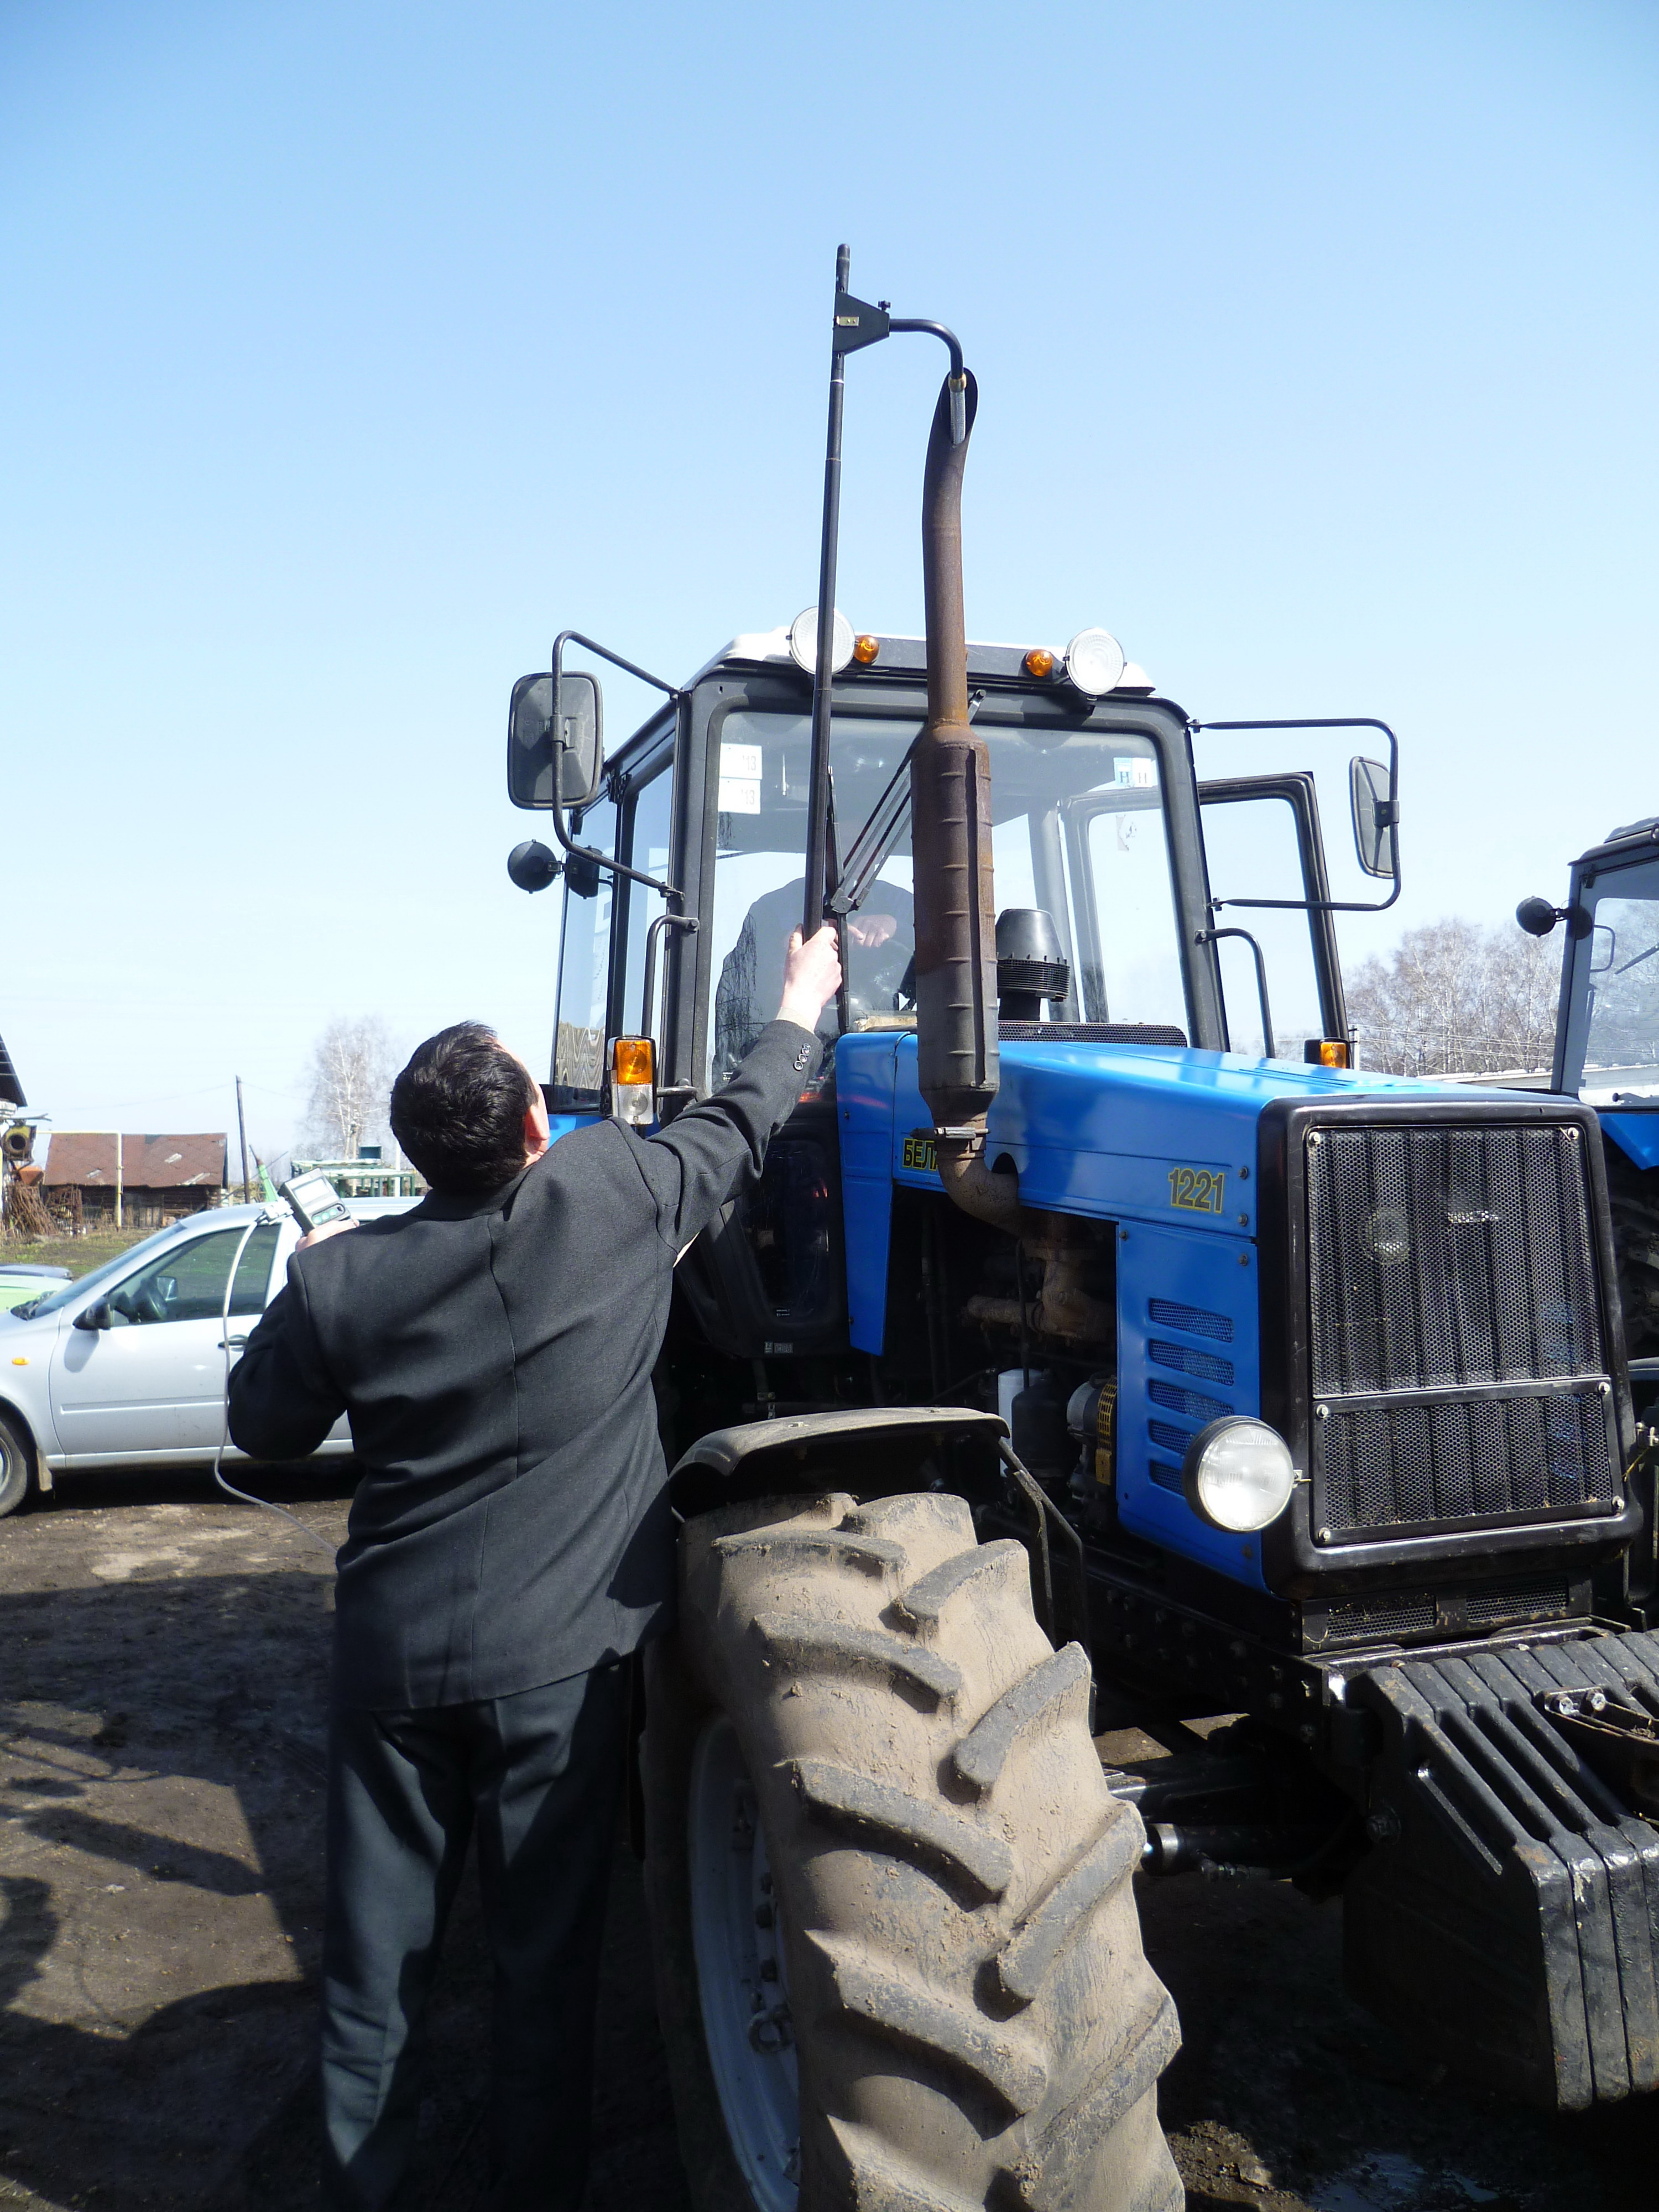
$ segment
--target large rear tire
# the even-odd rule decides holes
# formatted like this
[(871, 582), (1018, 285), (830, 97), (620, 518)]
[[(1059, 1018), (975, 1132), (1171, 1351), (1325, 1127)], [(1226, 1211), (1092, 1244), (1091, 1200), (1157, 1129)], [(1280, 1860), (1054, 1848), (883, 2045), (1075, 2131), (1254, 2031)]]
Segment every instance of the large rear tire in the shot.
[(1055, 1653), (1032, 1616), (1027, 1556), (1016, 1542), (979, 1545), (964, 1502), (930, 1493), (858, 1505), (850, 1497), (744, 1504), (700, 1518), (684, 1532), (681, 1632), (651, 1653), (645, 1750), (647, 1885), (655, 1929), (659, 1999), (687, 2176), (702, 2212), (1178, 2212), (1183, 2194), (1156, 2118), (1157, 2078), (1179, 2046), (1174, 2007), (1144, 1960), (1131, 1881), (1144, 1838), (1138, 1815), (1108, 1791), (1087, 1729), (1088, 1662), (1076, 1644)]

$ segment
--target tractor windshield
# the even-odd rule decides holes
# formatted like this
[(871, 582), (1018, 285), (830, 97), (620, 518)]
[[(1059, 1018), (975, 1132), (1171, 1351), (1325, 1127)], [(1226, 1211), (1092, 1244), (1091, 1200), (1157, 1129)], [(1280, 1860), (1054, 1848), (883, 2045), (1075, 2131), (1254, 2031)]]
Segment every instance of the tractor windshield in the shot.
[[(1070, 1021), (1186, 1024), (1184, 993), (1156, 750), (1150, 737), (998, 724), (988, 708), (975, 725), (990, 745), (996, 906), (1047, 908), (1072, 964), (1072, 988), (1061, 1017)], [(720, 731), (716, 884), (712, 927), (714, 996), (706, 1080), (717, 1085), (735, 1068), (777, 1007), (787, 935), (802, 919), (811, 726), (807, 715), (737, 710), (727, 715)], [(854, 1029), (913, 1028), (914, 915), (908, 817), (901, 806), (896, 833), (874, 842), (880, 858), (842, 927), (850, 1022)], [(834, 852), (844, 861), (900, 770), (921, 724), (911, 719), (838, 715), (834, 726), (831, 757)], [(839, 1014), (832, 1003), (820, 1025), (826, 1040), (836, 1034)]]
[(1594, 924), (1588, 947), (1589, 981), (1581, 1095), (1592, 1103), (1613, 1104), (1659, 1097), (1659, 861), (1605, 875), (1583, 896)]

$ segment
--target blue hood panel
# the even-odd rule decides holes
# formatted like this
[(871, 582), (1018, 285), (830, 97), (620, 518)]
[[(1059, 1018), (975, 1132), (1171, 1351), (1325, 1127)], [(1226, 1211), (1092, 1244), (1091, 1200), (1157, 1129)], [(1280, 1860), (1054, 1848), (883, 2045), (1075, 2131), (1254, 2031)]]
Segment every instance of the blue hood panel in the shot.
[[(1492, 1099), (1492, 1091), (1175, 1047), (1009, 1041), (1001, 1047), (1001, 1087), (989, 1115), (989, 1159), (1009, 1159), (1019, 1172), (1021, 1199), (1034, 1206), (1118, 1223), (1116, 1504), (1124, 1528), (1249, 1586), (1264, 1588), (1257, 1541), (1212, 1528), (1187, 1506), (1180, 1468), (1187, 1441), (1210, 1419), (1260, 1413), (1259, 1291), (1255, 1248), (1258, 1121), (1270, 1103), (1403, 1091), (1421, 1097)], [(871, 1354), (884, 1351), (893, 1186), (939, 1190), (927, 1138), (932, 1121), (917, 1090), (915, 1038), (888, 1033), (842, 1038), (836, 1064), (851, 1343)]]

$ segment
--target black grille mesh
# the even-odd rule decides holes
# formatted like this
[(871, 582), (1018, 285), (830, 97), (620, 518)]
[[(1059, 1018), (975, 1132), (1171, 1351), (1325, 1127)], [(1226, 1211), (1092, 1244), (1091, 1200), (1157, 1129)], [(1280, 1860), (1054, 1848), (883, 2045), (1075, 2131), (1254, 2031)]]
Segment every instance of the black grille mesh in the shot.
[(1597, 1385), (1584, 1389), (1333, 1410), (1315, 1429), (1321, 1476), (1319, 1517), (1334, 1532), (1471, 1520), (1617, 1500), (1617, 1486), (1608, 1440), (1605, 1403)]
[(1617, 1504), (1620, 1491), (1612, 1450), (1587, 1174), (1577, 1132), (1567, 1127), (1489, 1124), (1324, 1127), (1308, 1135), (1307, 1162), (1316, 1527), (1333, 1535)]
[(1313, 1388), (1318, 1396), (1570, 1376), (1604, 1371), (1586, 1176), (1576, 1131), (1562, 1127), (1383, 1126), (1312, 1132), (1307, 1147)]

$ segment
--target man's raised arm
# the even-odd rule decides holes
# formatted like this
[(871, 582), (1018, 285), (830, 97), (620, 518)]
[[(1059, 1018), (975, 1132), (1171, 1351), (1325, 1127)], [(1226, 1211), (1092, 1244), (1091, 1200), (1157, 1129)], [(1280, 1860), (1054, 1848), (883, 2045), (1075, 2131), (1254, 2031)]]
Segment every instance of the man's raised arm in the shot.
[(659, 1233), (678, 1251), (696, 1237), (744, 1179), (759, 1176), (769, 1139), (796, 1104), (803, 1085), (815, 1072), (823, 1042), (815, 1031), (818, 1016), (840, 985), (842, 974), (835, 929), (826, 924), (805, 943), (799, 929), (792, 933), (786, 958), (784, 987), (778, 1011), (732, 1079), (709, 1098), (684, 1110), (666, 1130), (647, 1142), (654, 1160), (650, 1177), (659, 1200)]

